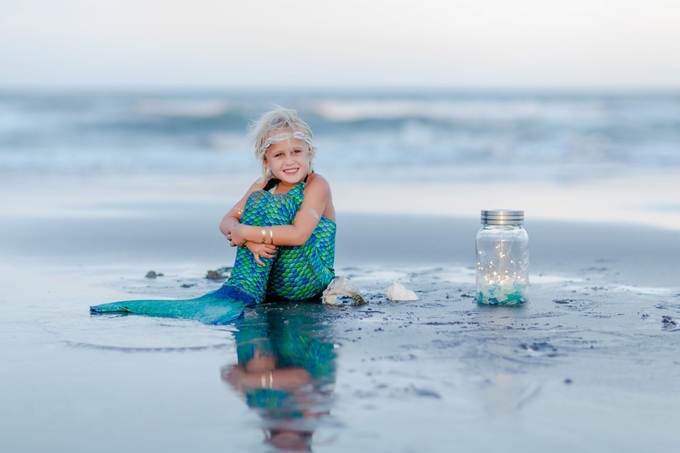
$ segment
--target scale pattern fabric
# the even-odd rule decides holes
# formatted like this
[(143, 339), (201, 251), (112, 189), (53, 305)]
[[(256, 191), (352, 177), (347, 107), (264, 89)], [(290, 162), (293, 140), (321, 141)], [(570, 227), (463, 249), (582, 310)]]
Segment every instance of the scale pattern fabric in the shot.
[(304, 313), (294, 313), (269, 310), (255, 317), (239, 320), (235, 326), (239, 329), (234, 332), (237, 348), (238, 365), (245, 369), (257, 350), (263, 356), (274, 356), (276, 369), (303, 368), (311, 375), (312, 384), (292, 391), (261, 388), (244, 389), (247, 404), (265, 418), (271, 420), (299, 419), (304, 417), (304, 412), (317, 412), (330, 410), (331, 397), (330, 392), (336, 379), (336, 354), (334, 344), (320, 328), (318, 321)]
[[(277, 255), (272, 259), (262, 258), (266, 266), (261, 266), (256, 263), (248, 249), (239, 248), (232, 274), (228, 283), (242, 288), (259, 303), (265, 299), (302, 300), (318, 297), (334, 277), (333, 269), (336, 227), (334, 222), (322, 217), (310, 238), (304, 245), (297, 247), (277, 246)], [(292, 224), (304, 198), (305, 183), (301, 182), (286, 194), (274, 194), (267, 191), (258, 191), (251, 194), (246, 203), (241, 221), (247, 225), (263, 226)], [(266, 291), (261, 290), (264, 284)]]
[[(336, 224), (323, 216), (310, 238), (304, 245), (293, 247), (278, 247), (274, 259), (260, 258), (265, 266), (258, 265), (250, 251), (244, 247), (238, 247), (235, 263), (230, 277), (221, 288), (197, 298), (185, 300), (142, 300), (117, 302), (90, 307), (91, 313), (127, 313), (160, 317), (169, 317), (193, 319), (208, 324), (226, 324), (238, 318), (246, 307), (263, 302), (266, 298), (280, 300), (303, 300), (319, 297), (334, 276), (333, 263), (334, 259)], [(246, 203), (241, 221), (248, 226), (291, 225), (303, 201), (305, 182), (301, 182), (286, 194), (273, 194), (267, 191), (258, 191), (251, 194)]]

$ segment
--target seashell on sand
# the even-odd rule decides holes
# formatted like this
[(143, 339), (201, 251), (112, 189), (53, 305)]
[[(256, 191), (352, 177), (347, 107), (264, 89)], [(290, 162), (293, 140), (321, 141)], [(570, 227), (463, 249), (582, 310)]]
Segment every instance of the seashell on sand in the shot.
[(361, 294), (358, 288), (352, 283), (350, 279), (344, 276), (339, 276), (332, 280), (324, 292), (322, 300), (323, 304), (332, 305), (340, 305), (343, 303), (338, 300), (338, 296), (346, 296), (350, 298), (356, 303), (351, 305), (362, 305), (368, 303)]
[(418, 300), (418, 297), (415, 293), (396, 281), (395, 281), (385, 289), (387, 299), (394, 301), (411, 301)]

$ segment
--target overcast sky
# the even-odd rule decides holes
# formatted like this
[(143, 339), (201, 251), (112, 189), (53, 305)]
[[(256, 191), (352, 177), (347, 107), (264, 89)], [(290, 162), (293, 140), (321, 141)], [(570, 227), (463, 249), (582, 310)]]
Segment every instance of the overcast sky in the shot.
[(300, 88), (397, 87), (420, 88), (537, 88), (680, 89), (680, 0), (569, 0), (446, 0), (347, 0), (332, 2), (321, 0), (222, 0), (0, 0), (0, 87), (137, 88)]

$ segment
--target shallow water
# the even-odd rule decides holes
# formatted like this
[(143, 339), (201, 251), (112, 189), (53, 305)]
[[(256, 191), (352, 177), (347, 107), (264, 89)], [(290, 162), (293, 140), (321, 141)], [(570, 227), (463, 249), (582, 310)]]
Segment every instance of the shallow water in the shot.
[[(119, 268), (80, 269), (44, 267), (31, 276), (15, 268), (2, 268), (22, 297), (3, 297), (0, 387), (0, 433), (7, 451), (187, 451), (267, 451), (261, 428), (313, 431), (313, 451), (450, 451), (454, 447), (470, 451), (507, 450), (546, 451), (675, 451), (680, 389), (677, 338), (680, 332), (680, 287), (643, 287), (613, 284), (610, 272), (585, 270), (567, 274), (537, 276), (532, 286), (532, 302), (522, 307), (487, 307), (474, 304), (474, 269), (458, 266), (384, 266), (342, 267), (337, 272), (352, 276), (369, 300), (369, 306), (339, 308), (300, 304), (266, 305), (248, 311), (244, 324), (216, 328), (189, 321), (128, 316), (89, 316), (85, 302), (148, 294), (177, 297), (200, 294), (218, 285), (180, 266), (152, 282), (139, 275), (121, 278)], [(253, 343), (248, 338), (268, 341), (294, 355), (295, 345), (306, 338), (331, 347), (334, 354), (290, 361), (280, 368), (306, 369), (319, 380), (314, 391), (300, 388), (302, 395), (323, 395), (322, 401), (312, 399), (318, 414), (301, 426), (299, 418), (292, 423), (279, 413), (249, 407), (225, 380), (227, 371), (237, 364), (238, 349)], [(386, 302), (382, 290), (394, 277), (418, 293), (420, 301), (400, 303)], [(296, 327), (294, 339), (285, 334), (288, 325), (303, 319), (304, 328)], [(249, 326), (269, 326), (246, 338)], [(182, 289), (179, 281), (196, 285)], [(242, 341), (234, 340), (237, 328)]]

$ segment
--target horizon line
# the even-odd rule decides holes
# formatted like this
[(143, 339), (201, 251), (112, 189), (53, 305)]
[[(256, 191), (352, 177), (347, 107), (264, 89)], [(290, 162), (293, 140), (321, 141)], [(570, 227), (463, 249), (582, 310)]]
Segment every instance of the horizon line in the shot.
[(26, 85), (0, 84), (0, 94), (67, 94), (71, 93), (88, 94), (129, 94), (142, 93), (165, 94), (175, 93), (198, 94), (223, 93), (228, 94), (250, 94), (265, 93), (280, 94), (285, 91), (294, 94), (346, 94), (350, 93), (383, 94), (399, 94), (403, 95), (414, 94), (577, 94), (638, 95), (680, 95), (680, 85), (657, 86), (647, 85), (608, 86), (604, 85), (574, 86), (559, 85), (551, 86), (508, 86), (490, 85), (486, 86), (446, 85), (439, 86), (405, 85), (385, 86), (363, 85), (358, 86), (344, 85), (315, 86), (307, 87), (303, 86), (245, 85), (177, 85), (173, 86), (131, 85), (85, 86), (61, 85)]

